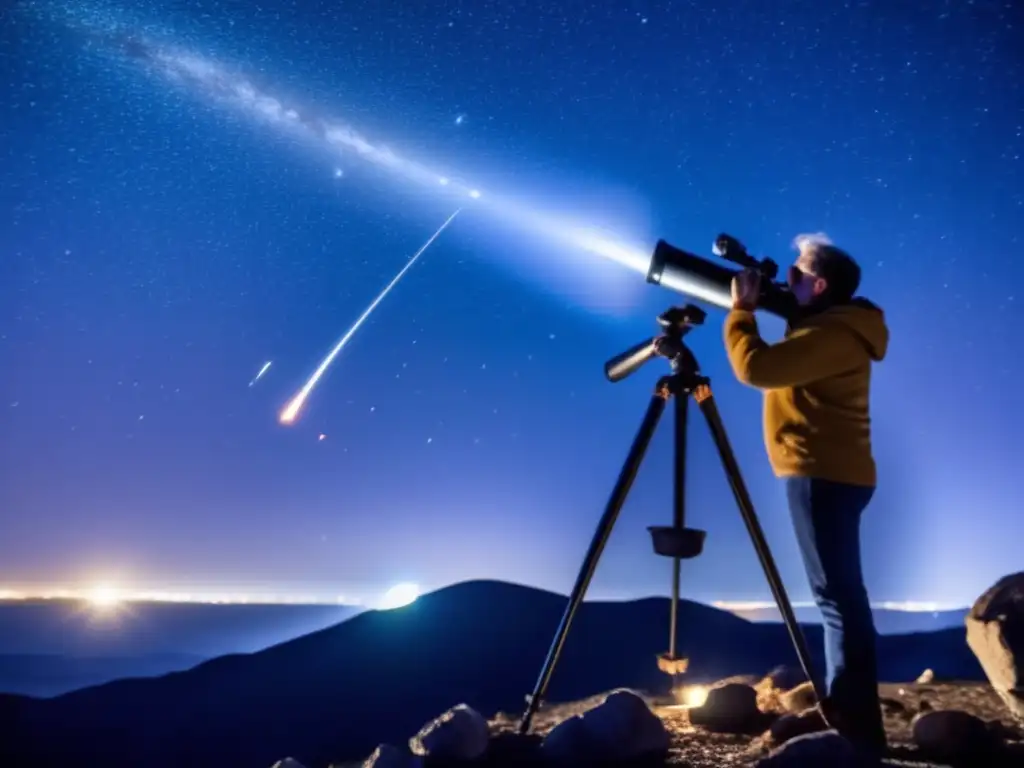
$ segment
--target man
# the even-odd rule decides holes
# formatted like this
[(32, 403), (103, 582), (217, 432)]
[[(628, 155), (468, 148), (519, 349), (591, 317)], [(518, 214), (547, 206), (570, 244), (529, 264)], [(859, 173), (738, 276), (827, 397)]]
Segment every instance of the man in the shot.
[(739, 381), (764, 391), (764, 440), (774, 473), (784, 480), (794, 528), (813, 596), (823, 616), (826, 660), (825, 699), (821, 708), (829, 723), (850, 740), (874, 752), (885, 751), (886, 741), (878, 693), (875, 628), (862, 573), (859, 536), (861, 517), (874, 492), (877, 478), (870, 433), (869, 390), (872, 364), (885, 358), (889, 335), (882, 310), (870, 302), (854, 296), (860, 285), (861, 269), (850, 256), (820, 236), (800, 236), (795, 243), (801, 253), (787, 273), (787, 282), (800, 307), (799, 316), (790, 322), (783, 341), (770, 345), (761, 338), (754, 313), (760, 288), (760, 275), (749, 270), (737, 275), (732, 284), (733, 309), (727, 316), (723, 333), (730, 364)]

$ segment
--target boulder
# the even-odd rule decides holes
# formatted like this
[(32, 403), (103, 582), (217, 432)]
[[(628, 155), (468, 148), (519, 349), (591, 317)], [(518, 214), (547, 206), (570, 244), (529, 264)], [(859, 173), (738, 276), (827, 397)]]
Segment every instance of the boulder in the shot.
[(652, 712), (642, 697), (628, 690), (618, 690), (611, 693), (598, 705), (580, 715), (568, 718), (556, 726), (543, 741), (541, 748), (544, 758), (555, 763), (582, 765), (597, 759), (610, 762), (636, 761), (664, 756), (669, 749), (670, 737), (661, 719)]
[(362, 764), (362, 768), (423, 768), (423, 759), (391, 744), (381, 744), (375, 750)]
[(864, 768), (881, 765), (881, 761), (867, 759), (855, 749), (851, 743), (833, 730), (816, 733), (811, 733), (796, 737), (777, 748), (756, 763), (756, 768), (845, 768)]
[(541, 750), (545, 760), (551, 763), (569, 765), (577, 764), (584, 765), (594, 761), (599, 754), (597, 740), (592, 737), (581, 715), (574, 715), (557, 724), (542, 741)]
[(729, 683), (709, 689), (705, 704), (688, 710), (691, 724), (713, 732), (726, 733), (749, 733), (762, 730), (766, 723), (766, 715), (757, 707), (757, 692), (752, 686), (736, 683)]
[(959, 710), (934, 710), (916, 716), (911, 723), (913, 740), (925, 756), (932, 760), (953, 763), (967, 762), (973, 765), (983, 765), (997, 754), (1002, 744), (989, 728), (986, 722), (975, 716)]
[(774, 722), (769, 729), (770, 742), (775, 745), (781, 745), (791, 740), (807, 734), (829, 730), (829, 726), (825, 721), (819, 709), (814, 707), (797, 714), (792, 713), (784, 715)]
[(968, 645), (977, 658), (990, 683), (1017, 719), (1024, 721), (1024, 571), (1004, 577), (978, 598), (965, 620)]
[(485, 758), (487, 768), (522, 768), (522, 766), (537, 765), (544, 758), (541, 749), (542, 738), (535, 734), (520, 734), (516, 732), (509, 732), (496, 734), (491, 738)]
[(459, 761), (470, 761), (478, 759), (487, 751), (489, 740), (489, 730), (487, 722), (481, 714), (466, 704), (459, 704), (423, 726), (419, 732), (410, 739), (409, 746), (411, 752), (417, 756)]

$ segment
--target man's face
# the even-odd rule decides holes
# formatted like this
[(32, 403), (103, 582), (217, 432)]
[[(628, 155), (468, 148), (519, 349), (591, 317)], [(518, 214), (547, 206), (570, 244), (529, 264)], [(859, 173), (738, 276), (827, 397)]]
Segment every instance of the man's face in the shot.
[(803, 252), (789, 269), (787, 275), (787, 282), (791, 291), (800, 306), (805, 306), (811, 303), (826, 290), (827, 282), (816, 274), (815, 261), (811, 254)]

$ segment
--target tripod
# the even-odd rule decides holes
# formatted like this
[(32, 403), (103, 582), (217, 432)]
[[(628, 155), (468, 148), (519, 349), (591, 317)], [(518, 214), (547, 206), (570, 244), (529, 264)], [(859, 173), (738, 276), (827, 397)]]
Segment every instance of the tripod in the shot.
[(696, 358), (682, 339), (694, 327), (702, 324), (707, 313), (695, 306), (680, 307), (673, 307), (659, 317), (658, 322), (665, 329), (662, 335), (637, 345), (606, 363), (606, 375), (613, 381), (620, 381), (653, 357), (661, 356), (669, 359), (672, 373), (659, 379), (586, 554), (551, 646), (520, 724), (520, 734), (526, 734), (546, 692), (576, 612), (586, 593), (603, 551), (669, 400), (675, 399), (674, 438), (674, 487), (673, 526), (649, 526), (655, 553), (673, 559), (673, 572), (670, 620), (669, 650), (657, 660), (662, 671), (674, 675), (686, 671), (688, 661), (676, 656), (677, 628), (681, 560), (694, 558), (702, 554), (706, 531), (685, 527), (685, 483), (688, 407), (689, 397), (693, 396), (708, 425), (741, 514), (805, 675), (812, 683), (819, 703), (823, 697), (814, 676), (809, 652), (741, 474), (710, 388), (710, 380), (700, 374)]

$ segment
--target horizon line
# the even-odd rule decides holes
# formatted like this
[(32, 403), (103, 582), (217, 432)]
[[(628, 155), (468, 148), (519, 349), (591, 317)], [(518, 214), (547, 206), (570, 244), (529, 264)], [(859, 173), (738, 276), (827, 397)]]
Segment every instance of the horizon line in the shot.
[[(370, 608), (363, 599), (341, 595), (326, 596), (322, 594), (269, 592), (263, 593), (227, 592), (102, 589), (60, 588), (37, 590), (20, 590), (0, 588), (0, 603), (35, 601), (70, 601), (101, 602), (113, 600), (120, 603), (148, 603), (285, 606), (332, 606), (356, 608)], [(911, 613), (933, 613), (943, 611), (968, 610), (968, 606), (934, 601), (880, 601), (871, 603), (872, 610), (890, 610)], [(714, 600), (710, 601), (690, 600), (733, 613), (770, 610), (779, 611), (776, 602), (768, 600), (750, 600), (744, 601)], [(815, 603), (810, 601), (791, 601), (793, 608), (815, 608)], [(642, 595), (630, 598), (619, 598), (626, 600), (644, 599)]]
[[(931, 613), (947, 611), (969, 610), (969, 606), (952, 603), (944, 603), (933, 601), (879, 601), (870, 603), (872, 610), (891, 610), (912, 613)], [(778, 605), (773, 601), (712, 601), (711, 606), (732, 612), (772, 609), (778, 611)], [(816, 604), (812, 601), (792, 601), (791, 605), (795, 608), (815, 608)]]

